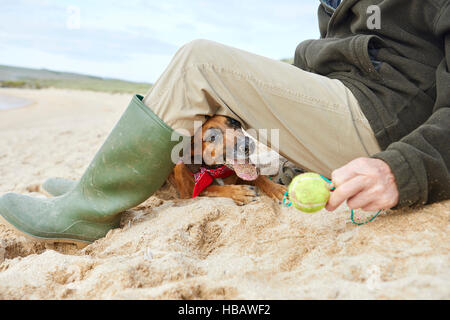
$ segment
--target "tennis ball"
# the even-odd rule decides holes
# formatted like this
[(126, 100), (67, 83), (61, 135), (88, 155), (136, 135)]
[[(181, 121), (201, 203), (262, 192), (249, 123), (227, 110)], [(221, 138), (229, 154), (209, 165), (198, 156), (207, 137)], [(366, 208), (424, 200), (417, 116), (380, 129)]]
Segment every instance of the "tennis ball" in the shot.
[(329, 185), (318, 173), (305, 173), (297, 176), (292, 180), (288, 188), (288, 196), (294, 207), (304, 212), (313, 213), (318, 211), (324, 208), (330, 196)]

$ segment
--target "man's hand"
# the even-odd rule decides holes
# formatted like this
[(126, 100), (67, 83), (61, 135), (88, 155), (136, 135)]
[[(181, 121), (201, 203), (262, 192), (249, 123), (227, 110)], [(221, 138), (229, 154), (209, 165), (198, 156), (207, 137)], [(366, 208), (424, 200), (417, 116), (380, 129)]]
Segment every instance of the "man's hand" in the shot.
[(332, 192), (326, 208), (329, 211), (333, 211), (339, 207), (346, 199), (348, 207), (352, 209), (361, 209), (365, 211), (377, 211), (381, 209), (389, 209), (393, 207), (398, 203), (399, 195), (394, 176), (389, 166), (383, 160), (368, 158), (359, 158), (350, 162), (346, 165), (332, 172), (332, 180), (333, 184), (336, 189)]

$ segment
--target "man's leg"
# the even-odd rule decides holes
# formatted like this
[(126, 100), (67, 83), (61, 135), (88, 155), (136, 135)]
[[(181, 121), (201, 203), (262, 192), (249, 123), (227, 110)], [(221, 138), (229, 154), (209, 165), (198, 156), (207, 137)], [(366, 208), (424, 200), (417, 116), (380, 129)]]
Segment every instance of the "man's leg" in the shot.
[(220, 114), (233, 117), (241, 121), (245, 128), (264, 129), (279, 129), (279, 153), (303, 168), (329, 176), (333, 170), (358, 157), (371, 155), (380, 151), (374, 135), (353, 94), (339, 81), (304, 71), (294, 66), (210, 41), (204, 40), (195, 40), (182, 47), (177, 53), (167, 69), (146, 96), (143, 102), (174, 130), (184, 129), (193, 134), (193, 120), (205, 121), (204, 115)]

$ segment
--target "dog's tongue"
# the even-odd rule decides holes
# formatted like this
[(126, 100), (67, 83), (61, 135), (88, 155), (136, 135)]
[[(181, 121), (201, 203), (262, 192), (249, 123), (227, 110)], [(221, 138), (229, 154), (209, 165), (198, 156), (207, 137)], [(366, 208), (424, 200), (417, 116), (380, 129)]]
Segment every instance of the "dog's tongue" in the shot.
[(256, 179), (258, 175), (256, 167), (252, 164), (239, 164), (235, 163), (234, 165), (233, 163), (233, 168), (237, 176), (244, 180), (248, 181), (252, 181)]

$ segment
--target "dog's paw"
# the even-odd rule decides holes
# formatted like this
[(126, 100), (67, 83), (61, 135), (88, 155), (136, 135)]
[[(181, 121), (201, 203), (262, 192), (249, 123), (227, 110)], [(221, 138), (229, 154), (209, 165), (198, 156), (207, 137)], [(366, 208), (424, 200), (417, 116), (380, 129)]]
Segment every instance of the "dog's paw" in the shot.
[(230, 198), (234, 200), (237, 205), (244, 205), (257, 200), (258, 195), (257, 189), (255, 186), (247, 185), (226, 185), (222, 186), (216, 185), (211, 185), (204, 190), (201, 194), (202, 196), (213, 197), (221, 197)]
[(287, 187), (283, 185), (277, 184), (272, 184), (266, 191), (267, 195), (273, 199), (275, 200), (282, 201), (283, 201), (284, 196), (287, 191)]
[(233, 188), (232, 192), (231, 197), (235, 202), (236, 204), (241, 205), (245, 205), (252, 202), (256, 201), (259, 195), (255, 186), (245, 185), (232, 185), (234, 186), (229, 186)]

